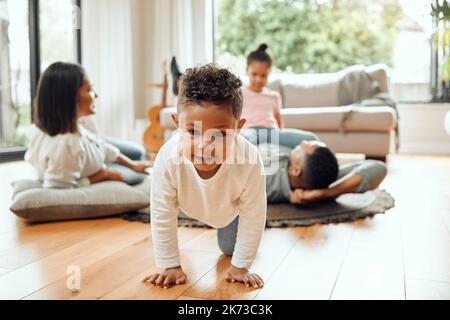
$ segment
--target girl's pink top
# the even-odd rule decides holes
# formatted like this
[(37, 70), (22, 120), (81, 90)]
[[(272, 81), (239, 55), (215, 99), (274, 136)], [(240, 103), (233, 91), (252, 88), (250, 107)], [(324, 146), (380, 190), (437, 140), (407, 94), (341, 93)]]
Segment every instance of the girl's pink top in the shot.
[(266, 88), (264, 88), (262, 92), (254, 92), (244, 85), (242, 89), (243, 95), (243, 104), (242, 117), (247, 120), (244, 128), (256, 127), (277, 128), (279, 127), (275, 117), (275, 112), (280, 112), (282, 103), (280, 94), (276, 91)]

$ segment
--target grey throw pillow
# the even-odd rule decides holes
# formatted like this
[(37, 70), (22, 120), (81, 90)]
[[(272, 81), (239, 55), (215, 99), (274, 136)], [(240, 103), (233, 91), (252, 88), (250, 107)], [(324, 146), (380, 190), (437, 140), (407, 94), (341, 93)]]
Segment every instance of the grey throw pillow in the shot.
[(70, 189), (51, 189), (43, 188), (41, 182), (34, 180), (19, 180), (12, 183), (14, 191), (10, 210), (19, 217), (31, 222), (38, 222), (68, 220), (92, 218), (115, 215), (121, 213), (143, 209), (149, 206), (150, 190), (150, 178), (146, 178), (142, 183), (133, 187), (121, 182), (113, 181), (108, 181), (99, 183), (86, 187)]

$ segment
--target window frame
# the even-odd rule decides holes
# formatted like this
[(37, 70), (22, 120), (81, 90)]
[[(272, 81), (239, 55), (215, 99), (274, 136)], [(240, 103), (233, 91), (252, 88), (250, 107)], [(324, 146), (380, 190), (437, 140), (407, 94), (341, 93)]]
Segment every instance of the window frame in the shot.
[[(39, 16), (40, 0), (28, 0), (28, 10), (29, 36), (30, 58), (30, 82), (31, 98), (30, 105), (31, 119), (33, 119), (34, 109), (33, 101), (36, 94), (37, 86), (41, 72), (40, 45), (40, 21)], [(0, 149), (0, 163), (22, 160), (26, 151), (26, 147), (18, 147), (16, 148), (10, 148)], [(75, 40), (77, 62), (81, 64), (82, 60), (81, 35), (81, 28), (75, 30)], [(81, 0), (74, 0), (73, 2), (80, 10), (81, 15)]]

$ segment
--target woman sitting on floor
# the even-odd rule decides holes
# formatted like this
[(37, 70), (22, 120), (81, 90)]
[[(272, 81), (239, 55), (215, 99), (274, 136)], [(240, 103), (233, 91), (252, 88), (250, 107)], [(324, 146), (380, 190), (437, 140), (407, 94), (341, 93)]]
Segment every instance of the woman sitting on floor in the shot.
[[(140, 183), (145, 177), (145, 170), (150, 164), (145, 161), (135, 161), (120, 153), (119, 149), (108, 143), (79, 123), (79, 119), (94, 114), (94, 102), (96, 95), (83, 68), (76, 64), (57, 62), (48, 67), (42, 76), (39, 82), (35, 104), (34, 123), (31, 128), (30, 143), (24, 159), (31, 163), (37, 171), (39, 180), (43, 181), (43, 186), (49, 188), (67, 188), (84, 186), (108, 180), (115, 180), (135, 184)], [(108, 167), (114, 166), (114, 169)]]

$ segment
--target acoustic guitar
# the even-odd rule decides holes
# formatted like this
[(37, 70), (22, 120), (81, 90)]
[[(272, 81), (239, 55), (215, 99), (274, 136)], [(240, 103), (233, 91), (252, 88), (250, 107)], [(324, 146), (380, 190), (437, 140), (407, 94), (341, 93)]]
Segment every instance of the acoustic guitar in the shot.
[(162, 146), (165, 142), (165, 129), (160, 126), (160, 113), (163, 108), (167, 107), (167, 101), (168, 79), (166, 67), (167, 64), (165, 60), (162, 64), (163, 82), (161, 83), (156, 83), (148, 84), (147, 87), (154, 88), (162, 89), (162, 96), (161, 103), (150, 108), (148, 112), (148, 117), (150, 122), (150, 126), (145, 130), (143, 138), (145, 147), (150, 159), (154, 159), (154, 158)]

